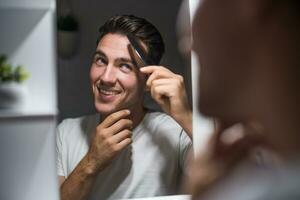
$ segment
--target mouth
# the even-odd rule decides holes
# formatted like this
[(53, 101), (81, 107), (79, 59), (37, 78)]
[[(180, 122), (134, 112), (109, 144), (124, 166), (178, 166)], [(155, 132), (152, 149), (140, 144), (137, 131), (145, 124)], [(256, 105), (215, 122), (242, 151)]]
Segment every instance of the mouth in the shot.
[(98, 90), (99, 94), (107, 96), (115, 96), (121, 93), (121, 91), (120, 90), (116, 90), (116, 89), (101, 85), (97, 84), (96, 86)]

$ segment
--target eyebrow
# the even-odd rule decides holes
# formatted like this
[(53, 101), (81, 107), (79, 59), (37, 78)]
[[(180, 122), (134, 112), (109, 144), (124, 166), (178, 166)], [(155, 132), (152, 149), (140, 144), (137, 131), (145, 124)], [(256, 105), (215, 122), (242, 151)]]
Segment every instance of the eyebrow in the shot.
[(104, 52), (100, 51), (102, 50), (97, 50), (94, 54), (94, 56), (100, 55), (101, 56), (107, 57)]
[[(114, 61), (119, 62), (123, 62), (130, 63), (136, 67), (137, 67), (137, 66), (136, 62), (131, 59), (122, 57), (118, 58)], [(94, 54), (94, 57), (98, 55), (107, 58), (106, 54), (102, 51), (101, 50), (97, 50)]]
[(122, 62), (126, 62), (134, 64), (132, 60), (127, 58), (124, 58), (120, 57), (122, 58), (117, 58), (116, 61)]

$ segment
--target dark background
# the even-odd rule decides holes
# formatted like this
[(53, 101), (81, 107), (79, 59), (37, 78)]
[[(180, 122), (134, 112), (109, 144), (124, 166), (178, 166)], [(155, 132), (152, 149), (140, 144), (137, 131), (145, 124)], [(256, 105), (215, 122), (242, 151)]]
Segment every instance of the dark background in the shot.
[(69, 9), (71, 9), (72, 14), (76, 17), (79, 23), (79, 36), (75, 55), (67, 59), (58, 56), (58, 93), (59, 121), (65, 118), (75, 117), (95, 112), (93, 104), (92, 92), (90, 88), (89, 71), (92, 59), (96, 46), (96, 40), (98, 33), (98, 28), (110, 17), (116, 14), (131, 14), (145, 18), (156, 26), (161, 33), (165, 42), (166, 48), (166, 52), (162, 60), (161, 64), (167, 67), (176, 73), (182, 74), (185, 79), (187, 88), (190, 92), (190, 68), (183, 56), (179, 53), (177, 45), (176, 26), (176, 22), (177, 16), (181, 2), (181, 0), (128, 0), (124, 1), (120, 0), (89, 0), (85, 1), (79, 0), (71, 0), (67, 1), (57, 1), (57, 10), (59, 15)]

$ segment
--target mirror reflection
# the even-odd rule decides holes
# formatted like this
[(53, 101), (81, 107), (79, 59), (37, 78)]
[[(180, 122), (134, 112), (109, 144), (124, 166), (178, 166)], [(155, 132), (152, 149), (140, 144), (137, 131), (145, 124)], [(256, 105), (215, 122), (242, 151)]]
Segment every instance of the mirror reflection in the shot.
[(182, 186), (184, 170), (188, 164), (188, 156), (192, 149), (192, 112), (190, 100), (190, 80), (187, 66), (177, 49), (177, 43), (175, 29), (175, 20), (181, 1), (168, 1), (157, 3), (128, 1), (124, 2), (101, 2), (95, 1), (87, 5), (83, 2), (58, 2), (58, 72), (60, 123), (56, 131), (57, 137), (56, 145), (57, 155), (56, 165), (60, 184), (61, 199), (111, 199), (149, 197), (184, 193)]

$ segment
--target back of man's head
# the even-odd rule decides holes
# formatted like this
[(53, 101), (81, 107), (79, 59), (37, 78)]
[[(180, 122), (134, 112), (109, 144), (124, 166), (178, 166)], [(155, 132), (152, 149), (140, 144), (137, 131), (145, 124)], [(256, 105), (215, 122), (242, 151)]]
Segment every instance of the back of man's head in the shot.
[(104, 25), (99, 28), (99, 35), (97, 41), (97, 45), (105, 35), (109, 33), (115, 33), (124, 35), (131, 34), (133, 35), (143, 42), (147, 47), (147, 52), (150, 59), (154, 61), (155, 64), (159, 64), (165, 50), (164, 42), (161, 35), (155, 26), (146, 20), (142, 18), (137, 17), (133, 15), (115, 15), (106, 21)]

